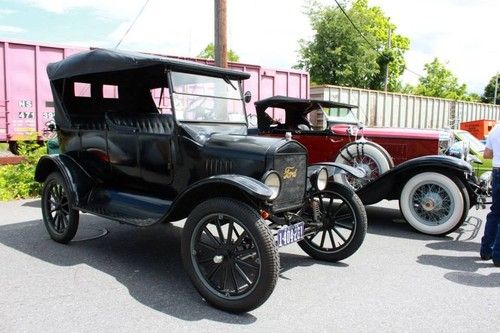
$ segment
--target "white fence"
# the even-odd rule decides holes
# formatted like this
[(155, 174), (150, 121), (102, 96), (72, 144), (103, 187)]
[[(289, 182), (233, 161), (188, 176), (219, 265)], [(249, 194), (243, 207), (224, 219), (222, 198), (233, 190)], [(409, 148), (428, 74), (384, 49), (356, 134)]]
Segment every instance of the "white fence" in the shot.
[(489, 104), (460, 101), (439, 98), (410, 95), (330, 85), (312, 86), (310, 90), (310, 99), (316, 99), (329, 100), (356, 105), (358, 106), (357, 113), (358, 119), (369, 126), (375, 126), (409, 128), (442, 128), (447, 127), (458, 128), (460, 122), (484, 119), (500, 121), (500, 106)]

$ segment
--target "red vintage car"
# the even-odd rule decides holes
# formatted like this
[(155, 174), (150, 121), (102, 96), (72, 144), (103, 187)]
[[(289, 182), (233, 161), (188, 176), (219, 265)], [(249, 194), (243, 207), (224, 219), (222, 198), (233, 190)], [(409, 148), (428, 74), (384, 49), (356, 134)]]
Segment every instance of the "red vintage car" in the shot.
[[(357, 190), (370, 181), (376, 178), (393, 167), (413, 158), (430, 155), (443, 154), (451, 142), (451, 134), (446, 131), (399, 128), (365, 127), (356, 118), (353, 111), (357, 106), (329, 101), (301, 99), (281, 96), (275, 96), (255, 103), (256, 107), (258, 127), (260, 135), (282, 136), (286, 131), (290, 131), (295, 139), (309, 148), (308, 163), (316, 163), (322, 161), (333, 161), (356, 166), (365, 171), (365, 178), (356, 180), (344, 178), (344, 182), (348, 182)], [(283, 122), (276, 121), (271, 116), (275, 108), (285, 110), (285, 118)]]
[[(353, 179), (348, 174), (338, 173), (333, 177), (353, 186), (364, 204), (372, 204), (384, 199), (398, 199), (405, 219), (416, 229), (426, 234), (443, 235), (457, 229), (462, 223), (467, 215), (469, 207), (484, 200), (470, 164), (460, 159), (443, 155), (451, 142), (451, 134), (445, 131), (385, 128), (367, 128), (358, 123), (351, 110), (357, 106), (329, 101), (300, 99), (280, 96), (276, 96), (256, 102), (258, 134), (266, 136), (284, 136), (288, 132), (308, 149), (308, 162), (329, 161), (350, 165), (365, 171), (365, 177), (360, 181)], [(280, 108), (285, 114), (285, 121), (278, 121), (271, 116)]]

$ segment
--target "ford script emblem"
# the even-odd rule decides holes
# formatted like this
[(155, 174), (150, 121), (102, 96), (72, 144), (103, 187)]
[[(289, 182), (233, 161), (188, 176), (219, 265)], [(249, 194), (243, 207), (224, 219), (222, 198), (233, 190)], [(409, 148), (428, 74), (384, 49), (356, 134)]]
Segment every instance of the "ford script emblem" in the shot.
[(286, 167), (284, 171), (283, 178), (283, 179), (287, 179), (296, 178), (297, 174), (297, 168), (295, 167)]

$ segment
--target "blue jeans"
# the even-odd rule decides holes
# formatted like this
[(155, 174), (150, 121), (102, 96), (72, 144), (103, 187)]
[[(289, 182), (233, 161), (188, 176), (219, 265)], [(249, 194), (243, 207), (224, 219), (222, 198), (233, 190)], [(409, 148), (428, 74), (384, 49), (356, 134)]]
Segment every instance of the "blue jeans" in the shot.
[(500, 263), (500, 169), (494, 168), (492, 178), (492, 201), (491, 210), (487, 215), (484, 233), (481, 242), (481, 254), (491, 255), (495, 263)]

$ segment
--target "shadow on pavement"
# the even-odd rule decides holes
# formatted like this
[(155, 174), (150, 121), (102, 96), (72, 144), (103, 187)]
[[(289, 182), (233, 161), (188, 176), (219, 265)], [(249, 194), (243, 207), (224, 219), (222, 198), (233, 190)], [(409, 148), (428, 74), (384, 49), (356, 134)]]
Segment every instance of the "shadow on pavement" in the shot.
[(344, 268), (350, 266), (343, 262), (339, 262), (331, 263), (323, 261), (315, 260), (307, 255), (300, 255), (289, 253), (280, 253), (280, 267), (281, 265), (280, 274), (280, 278), (288, 280), (286, 276), (282, 275), (289, 270), (296, 267), (307, 267), (315, 265), (320, 265), (334, 267)]
[(366, 206), (366, 210), (368, 219), (368, 233), (387, 236), (419, 240), (424, 240), (453, 239), (449, 236), (433, 236), (420, 233), (414, 229), (406, 222), (399, 209), (374, 206)]
[(454, 251), (462, 253), (474, 253), (470, 256), (427, 255), (422, 255), (418, 257), (417, 262), (426, 265), (430, 265), (453, 271), (444, 274), (445, 278), (453, 282), (469, 286), (480, 287), (500, 287), (500, 273), (481, 274), (476, 272), (480, 269), (494, 268), (492, 261), (484, 261), (480, 260), (479, 255), (480, 243), (469, 241), (477, 238), (482, 222), (479, 218), (471, 216), (458, 231), (453, 234), (456, 235), (455, 240), (438, 242), (426, 244), (428, 248), (439, 251), (443, 250), (448, 251)]
[(36, 199), (38, 200), (29, 201), (22, 204), (23, 207), (40, 208), (41, 207), (41, 203), (40, 199)]
[[(59, 244), (50, 239), (41, 220), (36, 220), (0, 226), (0, 243), (33, 257), (58, 266), (72, 266), (84, 264), (110, 275), (127, 288), (132, 297), (143, 304), (155, 310), (183, 320), (194, 321), (206, 319), (226, 323), (249, 325), (258, 319), (251, 314), (235, 315), (218, 310), (205, 303), (196, 291), (183, 269), (180, 252), (180, 243), (182, 228), (171, 224), (161, 224), (146, 228), (138, 228), (85, 214), (80, 214), (80, 227), (73, 241), (66, 245)], [(280, 253), (280, 259), (284, 272), (298, 266), (307, 266), (319, 263), (307, 256)], [(344, 268), (346, 264), (327, 264)]]
[(422, 255), (418, 257), (417, 262), (421, 264), (435, 266), (452, 271), (444, 274), (444, 278), (450, 281), (468, 286), (492, 288), (493, 287), (500, 287), (500, 273), (483, 274), (476, 272), (480, 269), (487, 268), (494, 268), (492, 261), (480, 261), (479, 254), (480, 243), (471, 241), (478, 238), (482, 223), (482, 220), (474, 216), (469, 216), (462, 226), (454, 232), (446, 236), (435, 236), (422, 234), (416, 231), (406, 222), (398, 209), (373, 206), (367, 206), (366, 208), (368, 219), (368, 233), (403, 238), (428, 241), (439, 240), (441, 241), (425, 244), (428, 248), (439, 251), (440, 250), (455, 251), (463, 253), (468, 252), (474, 253), (474, 255), (468, 256), (426, 255)]
[(444, 274), (445, 278), (453, 282), (469, 286), (490, 288), (493, 287), (500, 287), (500, 273), (481, 274), (476, 272), (481, 268), (494, 268), (494, 267), (491, 261), (481, 261), (478, 256), (452, 256), (430, 255), (422, 255), (418, 257), (417, 262), (426, 265), (430, 265), (450, 270), (453, 271)]

